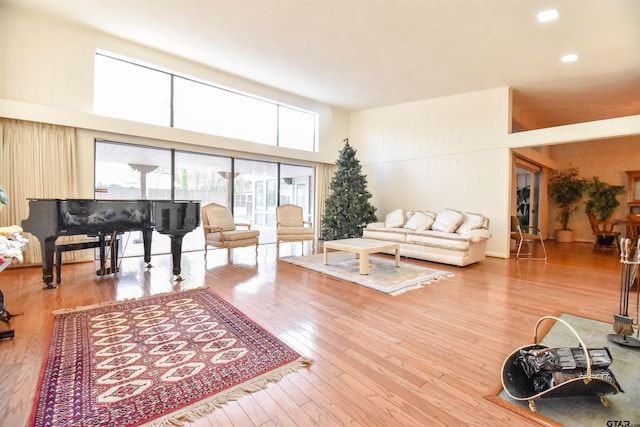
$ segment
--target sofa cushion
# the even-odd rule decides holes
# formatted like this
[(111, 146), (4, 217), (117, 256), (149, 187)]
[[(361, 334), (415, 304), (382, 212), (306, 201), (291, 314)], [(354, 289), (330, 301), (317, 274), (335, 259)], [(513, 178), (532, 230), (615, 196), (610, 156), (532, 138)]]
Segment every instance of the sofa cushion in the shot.
[(306, 237), (305, 236), (309, 237), (313, 237), (315, 234), (315, 229), (308, 227), (301, 226), (299, 227), (286, 227), (277, 229), (277, 236), (287, 236), (289, 237), (294, 236)]
[(242, 240), (258, 238), (259, 236), (259, 230), (242, 230), (238, 229), (238, 230), (225, 231), (221, 233), (220, 232), (208, 233), (206, 237), (207, 241), (212, 242), (219, 242), (223, 240), (228, 241), (238, 241)]
[(440, 248), (455, 251), (464, 251), (469, 249), (470, 239), (455, 233), (451, 233), (429, 230), (420, 232), (414, 232), (408, 231), (406, 243), (423, 246), (427, 251), (429, 246), (430, 247)]
[(431, 227), (432, 230), (441, 231), (450, 233), (454, 232), (463, 221), (463, 215), (461, 212), (451, 209), (445, 209), (438, 214), (434, 222)]
[(385, 220), (385, 228), (397, 228), (401, 227), (405, 224), (406, 218), (405, 213), (403, 209), (396, 209), (386, 215)]
[(363, 234), (363, 238), (401, 243), (406, 242), (407, 238), (407, 234), (408, 230), (401, 228), (368, 227), (364, 229)]
[(492, 234), (487, 228), (482, 228), (478, 229), (475, 229), (459, 234), (462, 237), (468, 238), (472, 242), (476, 243), (491, 238)]
[(469, 213), (463, 213), (463, 219), (462, 223), (458, 227), (456, 232), (461, 234), (467, 232), (471, 230), (485, 228), (486, 219), (483, 215), (479, 214)]
[(408, 220), (405, 224), (404, 228), (415, 231), (422, 230), (428, 230), (431, 226), (435, 219), (435, 214), (430, 212), (416, 211)]

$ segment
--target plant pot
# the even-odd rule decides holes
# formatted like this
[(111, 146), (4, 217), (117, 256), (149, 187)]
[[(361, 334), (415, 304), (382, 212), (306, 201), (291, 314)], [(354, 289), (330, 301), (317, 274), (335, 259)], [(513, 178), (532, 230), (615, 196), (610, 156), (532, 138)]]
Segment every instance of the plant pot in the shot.
[(562, 229), (560, 230), (556, 230), (556, 241), (559, 242), (566, 243), (570, 243), (574, 241), (573, 231), (568, 229)]
[(606, 246), (610, 246), (613, 244), (615, 237), (616, 236), (599, 236), (598, 239), (598, 245)]

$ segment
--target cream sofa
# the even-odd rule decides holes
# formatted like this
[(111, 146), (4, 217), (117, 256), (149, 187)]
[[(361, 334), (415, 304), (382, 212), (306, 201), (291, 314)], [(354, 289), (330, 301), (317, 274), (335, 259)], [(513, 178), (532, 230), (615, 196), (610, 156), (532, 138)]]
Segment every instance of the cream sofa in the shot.
[(399, 243), (401, 256), (459, 266), (466, 266), (484, 260), (486, 244), (491, 235), (489, 228), (489, 219), (480, 214), (462, 212), (451, 209), (446, 209), (438, 213), (427, 211), (407, 211), (400, 208), (386, 215), (385, 221), (368, 224), (363, 231), (363, 238), (395, 242)]

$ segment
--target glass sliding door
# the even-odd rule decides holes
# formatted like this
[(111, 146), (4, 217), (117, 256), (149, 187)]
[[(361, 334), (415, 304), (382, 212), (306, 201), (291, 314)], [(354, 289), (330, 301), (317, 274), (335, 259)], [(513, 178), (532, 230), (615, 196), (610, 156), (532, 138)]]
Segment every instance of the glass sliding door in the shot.
[[(231, 169), (232, 159), (228, 157), (218, 156), (191, 152), (175, 151), (174, 156), (175, 169), (174, 194), (175, 200), (198, 200), (204, 206), (210, 203), (216, 203), (227, 207), (231, 207)], [(183, 251), (202, 250), (204, 246), (204, 234), (201, 223), (197, 229), (185, 235), (183, 242)]]
[[(245, 159), (236, 159), (225, 156), (104, 141), (96, 141), (95, 152), (95, 197), (102, 199), (124, 199), (193, 200), (200, 201), (202, 206), (214, 202), (231, 209), (237, 223), (251, 223), (252, 228), (260, 231), (260, 244), (275, 243), (276, 206), (291, 203), (302, 207), (305, 219), (314, 222), (314, 167)], [(124, 256), (139, 256), (143, 254), (141, 232), (126, 233)], [(183, 251), (203, 250), (204, 246), (204, 234), (200, 226), (183, 239)], [(170, 240), (168, 236), (153, 232), (152, 254), (170, 253)]]
[[(114, 199), (137, 200), (157, 199), (166, 200), (170, 199), (172, 186), (171, 177), (171, 150), (104, 141), (96, 141), (95, 148), (95, 199)], [(126, 232), (122, 237), (122, 256), (139, 256), (144, 254), (141, 231)], [(154, 232), (152, 239), (152, 254), (165, 253), (170, 252), (170, 237)]]
[(530, 226), (539, 229), (539, 213), (541, 172), (539, 167), (521, 161), (517, 161), (516, 174), (517, 181), (516, 186), (516, 199), (517, 215), (520, 223), (524, 226)]
[(280, 164), (280, 180), (279, 203), (281, 205), (290, 203), (302, 207), (303, 210), (304, 220), (313, 222), (314, 202), (314, 193), (313, 189), (314, 175), (314, 169), (309, 166), (304, 166), (285, 164)]
[(277, 203), (277, 185), (278, 163), (239, 159), (235, 159), (234, 166), (234, 191), (233, 212), (236, 222), (252, 223), (252, 228), (260, 230), (260, 243), (275, 243), (275, 210)]
[(171, 154), (170, 150), (118, 143), (101, 141), (96, 141), (95, 150), (95, 188), (96, 198), (117, 199), (169, 199), (171, 194)]

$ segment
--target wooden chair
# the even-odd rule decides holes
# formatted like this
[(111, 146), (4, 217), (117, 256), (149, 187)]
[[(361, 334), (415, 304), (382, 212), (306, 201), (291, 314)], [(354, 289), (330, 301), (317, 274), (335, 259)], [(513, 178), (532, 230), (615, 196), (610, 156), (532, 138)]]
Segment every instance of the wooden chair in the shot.
[(614, 250), (618, 253), (620, 253), (620, 241), (619, 243), (620, 232), (613, 231), (613, 227), (617, 224), (611, 221), (599, 222), (595, 213), (589, 213), (588, 216), (594, 237), (595, 237), (594, 250)]
[(302, 241), (302, 251), (304, 254), (304, 241), (308, 240), (312, 240), (312, 255), (315, 251), (315, 230), (310, 221), (304, 221), (303, 216), (303, 211), (301, 207), (291, 204), (287, 204), (276, 207), (276, 238), (277, 252), (279, 255), (279, 245), (281, 241), (292, 242)]
[[(259, 230), (251, 230), (251, 224), (235, 222), (230, 210), (223, 206), (215, 203), (212, 203), (202, 207), (202, 217), (203, 229), (205, 237), (205, 250), (204, 255), (206, 260), (208, 245), (217, 248), (226, 248), (228, 253), (228, 261), (231, 261), (231, 248), (245, 247), (255, 245), (256, 249), (256, 257), (258, 252), (259, 234)], [(246, 227), (246, 229), (240, 229), (237, 227)]]
[[(547, 254), (542, 235), (537, 227), (529, 226), (522, 227), (517, 216), (511, 216), (511, 238), (517, 241), (516, 258), (526, 260), (547, 260)], [(533, 244), (539, 240), (544, 256), (542, 257), (533, 257)], [(522, 248), (526, 244), (528, 248), (528, 252), (522, 252)], [(523, 228), (527, 230), (523, 232)]]
[(638, 243), (638, 239), (640, 235), (640, 214), (628, 214), (627, 216), (626, 237), (630, 239), (630, 245), (632, 253), (629, 255), (633, 256)]

